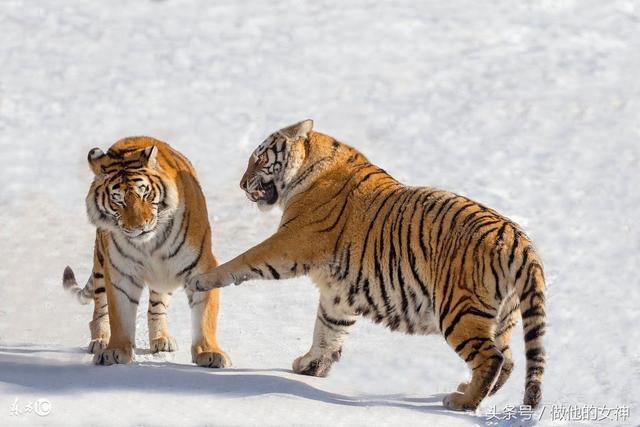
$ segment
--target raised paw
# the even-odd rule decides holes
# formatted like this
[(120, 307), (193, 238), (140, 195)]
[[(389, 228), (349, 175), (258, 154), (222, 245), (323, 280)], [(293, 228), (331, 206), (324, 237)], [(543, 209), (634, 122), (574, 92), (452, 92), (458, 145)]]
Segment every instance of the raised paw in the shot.
[(461, 411), (472, 411), (477, 408), (478, 404), (471, 402), (465, 394), (457, 391), (446, 396), (443, 400), (443, 405), (447, 408), (452, 410)]
[(204, 279), (203, 275), (200, 275), (193, 277), (188, 280), (185, 285), (185, 287), (188, 291), (195, 292), (204, 291)]
[(97, 338), (99, 339), (95, 339), (91, 340), (89, 344), (87, 349), (89, 353), (95, 354), (106, 348), (108, 344), (108, 340), (103, 338)]
[(115, 364), (127, 364), (132, 362), (133, 358), (133, 349), (128, 350), (126, 349), (111, 348), (107, 348), (97, 352), (94, 356), (93, 360), (94, 364), (107, 366)]
[(187, 289), (193, 292), (204, 292), (212, 289), (224, 287), (233, 284), (233, 283), (240, 284), (241, 280), (238, 278), (234, 278), (232, 274), (224, 273), (219, 267), (204, 273), (194, 276), (188, 279), (185, 285)]
[(210, 279), (210, 276), (206, 274), (202, 274), (192, 278), (187, 281), (186, 286), (187, 289), (193, 292), (204, 292), (214, 288), (221, 287), (216, 281)]
[(291, 367), (296, 374), (320, 377), (326, 377), (328, 374), (332, 365), (333, 361), (337, 359), (333, 357), (322, 357), (324, 356), (316, 357), (312, 356), (307, 353), (306, 355), (296, 358)]
[(194, 356), (194, 361), (197, 366), (211, 368), (226, 368), (231, 366), (231, 360), (225, 353), (221, 352), (202, 352)]
[(150, 349), (152, 353), (165, 352), (173, 352), (177, 350), (177, 344), (174, 338), (170, 336), (165, 337), (161, 337), (153, 339), (150, 344)]

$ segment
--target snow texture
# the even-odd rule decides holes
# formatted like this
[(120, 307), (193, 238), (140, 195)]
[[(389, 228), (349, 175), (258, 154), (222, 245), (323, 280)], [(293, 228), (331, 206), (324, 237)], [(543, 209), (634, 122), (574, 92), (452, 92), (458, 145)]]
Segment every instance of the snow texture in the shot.
[[(520, 327), (512, 340), (517, 370), (499, 394), (486, 399), (476, 413), (454, 413), (441, 407), (441, 398), (469, 375), (465, 366), (440, 336), (408, 336), (390, 332), (363, 319), (346, 343), (343, 358), (326, 379), (302, 377), (290, 372), (290, 362), (310, 347), (318, 293), (307, 278), (278, 282), (252, 282), (223, 291), (219, 336), (235, 367), (218, 372), (191, 365), (189, 310), (182, 292), (175, 296), (168, 320), (181, 348), (176, 354), (149, 355), (144, 303), (138, 317), (137, 361), (129, 366), (94, 367), (84, 349), (89, 339), (90, 307), (79, 306), (62, 291), (61, 274), (68, 263), (84, 281), (90, 272), (94, 231), (85, 218), (84, 199), (91, 177), (85, 154), (95, 145), (105, 149), (122, 136), (145, 134), (166, 140), (193, 160), (206, 193), (214, 235), (214, 253), (224, 262), (275, 232), (280, 212), (262, 214), (237, 187), (250, 153), (271, 131), (305, 118), (314, 118), (316, 128), (358, 148), (374, 162), (408, 184), (437, 186), (469, 196), (515, 219), (530, 233), (544, 259), (548, 281), (547, 369), (540, 425), (569, 425), (577, 421), (552, 420), (551, 405), (627, 406), (631, 412), (626, 424), (640, 423), (640, 289), (637, 269), (640, 264), (640, 2), (629, 0), (363, 1), (236, 1), (178, 0), (156, 1), (0, 1), (0, 421), (0, 425), (323, 425), (327, 426), (533, 424), (520, 417), (506, 421), (504, 408), (521, 405), (524, 385), (524, 354)], [(50, 414), (43, 417), (25, 411), (39, 399), (50, 401)], [(488, 416), (496, 408), (503, 420)]]

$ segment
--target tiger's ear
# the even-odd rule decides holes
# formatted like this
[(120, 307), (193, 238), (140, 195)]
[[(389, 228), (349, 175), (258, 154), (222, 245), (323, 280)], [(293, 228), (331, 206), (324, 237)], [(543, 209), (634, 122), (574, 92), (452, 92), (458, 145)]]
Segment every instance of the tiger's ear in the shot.
[(99, 175), (103, 173), (103, 166), (105, 166), (108, 160), (108, 158), (101, 149), (96, 147), (90, 150), (88, 154), (88, 161), (91, 168), (95, 175)]
[(308, 119), (280, 130), (282, 134), (291, 139), (307, 138), (309, 133), (313, 128), (313, 120)]
[(147, 168), (155, 168), (157, 164), (157, 154), (158, 150), (156, 146), (155, 145), (142, 149), (141, 157)]

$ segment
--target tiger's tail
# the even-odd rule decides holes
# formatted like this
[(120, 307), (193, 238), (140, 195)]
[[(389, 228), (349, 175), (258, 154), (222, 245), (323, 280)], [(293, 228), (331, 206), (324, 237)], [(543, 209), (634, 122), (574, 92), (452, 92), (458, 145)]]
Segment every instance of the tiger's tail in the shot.
[(524, 404), (536, 409), (542, 398), (541, 384), (545, 366), (545, 355), (543, 338), (545, 333), (545, 280), (542, 265), (532, 246), (528, 246), (524, 251), (523, 255), (524, 259), (523, 264), (519, 271), (520, 280), (516, 277), (518, 294), (520, 299), (520, 310), (523, 323), (526, 357), (526, 380), (524, 398)]
[(74, 295), (77, 299), (79, 303), (84, 305), (93, 302), (94, 295), (93, 282), (92, 277), (90, 277), (84, 287), (82, 289), (77, 282), (73, 270), (68, 266), (64, 269), (63, 278), (63, 286), (66, 291)]

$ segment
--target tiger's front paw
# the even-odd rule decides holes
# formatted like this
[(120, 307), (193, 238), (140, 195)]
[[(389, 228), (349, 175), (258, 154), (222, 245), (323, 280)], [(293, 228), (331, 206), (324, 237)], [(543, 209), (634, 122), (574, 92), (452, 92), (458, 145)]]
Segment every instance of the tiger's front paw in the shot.
[(96, 339), (91, 340), (89, 344), (87, 349), (89, 353), (95, 354), (101, 351), (107, 347), (108, 343), (108, 339), (100, 338)]
[(212, 270), (212, 271), (194, 276), (189, 279), (186, 284), (187, 289), (193, 292), (204, 292), (212, 289), (224, 287), (230, 285), (233, 281), (229, 279), (225, 280), (217, 271), (217, 269)]
[(152, 339), (150, 345), (150, 349), (152, 353), (165, 352), (173, 352), (178, 349), (177, 344), (174, 338), (170, 336), (162, 337)]
[(193, 357), (193, 361), (196, 365), (201, 367), (216, 368), (226, 368), (231, 367), (232, 364), (230, 359), (226, 353), (219, 351), (221, 352), (202, 352), (198, 354)]
[(94, 364), (99, 365), (109, 366), (115, 364), (127, 364), (133, 362), (133, 348), (126, 349), (112, 348), (105, 348), (95, 354), (93, 360)]
[(320, 377), (327, 377), (333, 362), (337, 359), (335, 357), (313, 356), (308, 353), (295, 359), (291, 367), (296, 374)]

